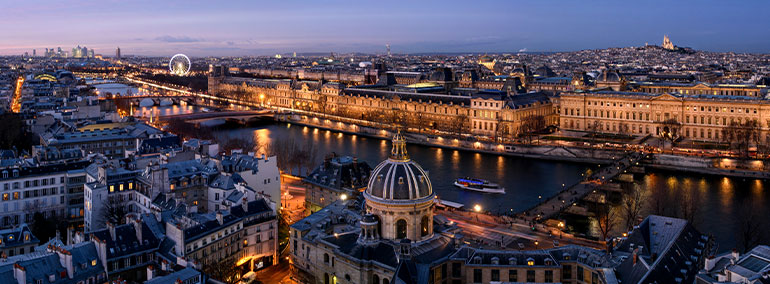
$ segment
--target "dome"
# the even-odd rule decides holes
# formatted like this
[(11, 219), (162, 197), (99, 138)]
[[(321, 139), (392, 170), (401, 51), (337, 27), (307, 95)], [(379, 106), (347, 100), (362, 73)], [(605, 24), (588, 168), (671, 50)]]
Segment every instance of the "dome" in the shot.
[(606, 82), (620, 82), (622, 79), (621, 75), (616, 71), (605, 70), (599, 77), (597, 80), (599, 81)]
[(434, 197), (431, 184), (427, 174), (420, 165), (410, 159), (405, 148), (406, 143), (404, 137), (399, 133), (394, 136), (392, 144), (393, 146), (391, 156), (376, 167), (371, 174), (365, 196), (380, 201), (397, 201), (422, 200)]

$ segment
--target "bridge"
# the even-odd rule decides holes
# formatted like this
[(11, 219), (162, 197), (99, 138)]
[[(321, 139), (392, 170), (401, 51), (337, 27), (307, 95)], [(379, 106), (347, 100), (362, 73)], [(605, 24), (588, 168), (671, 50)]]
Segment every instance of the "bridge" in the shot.
[(179, 119), (191, 122), (200, 122), (215, 119), (221, 119), (238, 120), (243, 122), (258, 118), (266, 118), (273, 119), (275, 111), (270, 110), (253, 110), (249, 111), (223, 111), (211, 112), (195, 113), (171, 115), (159, 117), (162, 120), (170, 120)]
[(550, 219), (556, 217), (576, 202), (583, 199), (589, 194), (600, 189), (601, 186), (625, 172), (630, 168), (638, 164), (637, 162), (643, 158), (644, 154), (640, 152), (630, 152), (613, 163), (598, 170), (586, 179), (571, 186), (567, 187), (555, 195), (543, 201), (531, 208), (523, 212), (524, 218), (531, 222), (536, 222)]

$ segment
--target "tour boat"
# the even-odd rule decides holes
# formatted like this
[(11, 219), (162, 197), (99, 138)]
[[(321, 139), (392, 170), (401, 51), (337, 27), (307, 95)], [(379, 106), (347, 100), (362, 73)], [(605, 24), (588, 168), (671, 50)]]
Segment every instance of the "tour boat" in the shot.
[(497, 184), (481, 179), (470, 178), (466, 177), (467, 178), (459, 178), (454, 181), (454, 185), (458, 187), (463, 189), (481, 192), (488, 193), (505, 193), (505, 189), (501, 187)]

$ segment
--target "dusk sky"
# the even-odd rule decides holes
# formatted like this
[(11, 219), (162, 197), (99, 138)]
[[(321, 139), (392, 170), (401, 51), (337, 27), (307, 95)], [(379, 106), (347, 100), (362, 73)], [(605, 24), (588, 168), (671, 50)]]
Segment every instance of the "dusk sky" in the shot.
[(292, 0), (276, 1), (237, 0), (223, 1), (180, 1), (150, 0), (124, 1), (0, 0), (0, 55), (19, 54), (36, 48), (39, 55), (46, 48), (60, 47), (68, 51), (76, 45), (84, 45), (110, 57), (119, 45), (124, 54), (167, 56), (176, 53), (185, 53), (192, 56), (247, 55), (263, 55), (295, 52), (352, 52), (383, 53), (385, 44), (390, 43), (394, 53), (445, 52), (513, 52), (524, 49), (531, 51), (560, 51), (659, 44), (666, 33), (675, 44), (701, 50), (770, 53), (770, 1), (483, 1), (479, 0), (407, 1), (296, 1)]

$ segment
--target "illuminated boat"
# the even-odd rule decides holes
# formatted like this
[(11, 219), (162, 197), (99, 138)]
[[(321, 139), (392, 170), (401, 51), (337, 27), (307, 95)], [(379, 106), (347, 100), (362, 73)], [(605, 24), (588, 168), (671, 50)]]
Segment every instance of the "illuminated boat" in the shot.
[(486, 193), (493, 193), (504, 194), (506, 190), (497, 184), (481, 179), (470, 178), (466, 177), (467, 178), (459, 178), (454, 181), (454, 185), (458, 187), (463, 189), (481, 192)]

